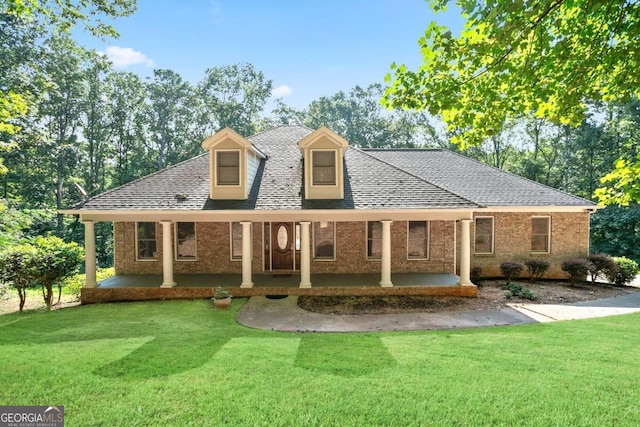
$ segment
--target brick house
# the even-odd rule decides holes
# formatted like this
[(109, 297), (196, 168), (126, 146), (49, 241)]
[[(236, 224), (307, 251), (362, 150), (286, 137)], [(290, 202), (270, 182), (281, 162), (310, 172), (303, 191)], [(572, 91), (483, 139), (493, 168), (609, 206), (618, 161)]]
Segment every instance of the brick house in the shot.
[(568, 257), (586, 256), (589, 251), (589, 218), (595, 204), (442, 149), (358, 149), (325, 127), (314, 130), (301, 126), (282, 126), (245, 138), (226, 128), (201, 143), (207, 153), (89, 199), (81, 205), (61, 212), (80, 216), (85, 226), (86, 288), (96, 287), (94, 222), (101, 220), (114, 222), (115, 274), (162, 274), (161, 288), (175, 287), (174, 274), (238, 274), (239, 288), (253, 288), (256, 275), (280, 273), (300, 274), (299, 288), (312, 288), (314, 274), (379, 274), (379, 287), (392, 288), (394, 273), (446, 273), (459, 276), (458, 285), (471, 288), (470, 269), (480, 265), (485, 275), (499, 275), (499, 264), (506, 260), (547, 259), (552, 266), (549, 276), (562, 276), (559, 264)]

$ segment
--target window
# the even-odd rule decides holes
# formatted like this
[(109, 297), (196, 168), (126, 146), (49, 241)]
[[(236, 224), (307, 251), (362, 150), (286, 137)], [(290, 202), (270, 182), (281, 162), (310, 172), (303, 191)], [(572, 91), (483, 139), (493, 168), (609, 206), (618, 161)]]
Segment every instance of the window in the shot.
[(407, 253), (409, 259), (428, 259), (428, 253), (429, 229), (427, 221), (409, 221), (408, 226)]
[(382, 254), (382, 223), (377, 221), (375, 222), (367, 222), (367, 257), (370, 259), (380, 259)]
[(243, 229), (242, 224), (238, 222), (232, 222), (231, 225), (231, 260), (242, 260), (242, 240), (243, 232), (242, 234)]
[(550, 232), (550, 217), (533, 217), (532, 220), (531, 249), (532, 252), (541, 252), (545, 253), (549, 252)]
[(492, 254), (494, 251), (494, 217), (475, 217), (475, 239), (474, 252), (477, 254)]
[(140, 222), (136, 224), (137, 234), (137, 260), (154, 260), (156, 257), (156, 227), (155, 222)]
[(216, 153), (217, 157), (217, 185), (240, 185), (240, 151), (219, 151)]
[(313, 222), (313, 237), (314, 259), (325, 260), (335, 260), (335, 222)]
[(196, 247), (195, 224), (194, 222), (177, 222), (175, 234), (176, 236), (176, 260), (196, 260)]
[(336, 185), (336, 151), (324, 151), (312, 150), (312, 185)]

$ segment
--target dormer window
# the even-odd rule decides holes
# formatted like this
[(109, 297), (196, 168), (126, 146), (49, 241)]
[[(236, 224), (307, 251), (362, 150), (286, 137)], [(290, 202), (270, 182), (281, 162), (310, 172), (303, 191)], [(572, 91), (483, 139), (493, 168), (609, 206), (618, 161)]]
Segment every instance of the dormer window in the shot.
[(235, 150), (231, 151), (216, 151), (216, 165), (217, 163), (216, 173), (217, 185), (226, 186), (236, 186), (240, 185), (240, 150)]
[(311, 150), (312, 158), (312, 185), (317, 186), (328, 185), (335, 186), (337, 181), (336, 176), (336, 164), (337, 150)]
[(250, 193), (260, 166), (262, 159), (266, 159), (265, 155), (250, 142), (229, 128), (225, 128), (202, 142), (202, 147), (209, 151), (209, 174), (210, 198), (214, 200), (246, 200)]
[(304, 171), (304, 193), (306, 199), (344, 199), (344, 179), (345, 175), (344, 164), (344, 156), (348, 146), (348, 141), (323, 126), (298, 142), (298, 146), (303, 157)]

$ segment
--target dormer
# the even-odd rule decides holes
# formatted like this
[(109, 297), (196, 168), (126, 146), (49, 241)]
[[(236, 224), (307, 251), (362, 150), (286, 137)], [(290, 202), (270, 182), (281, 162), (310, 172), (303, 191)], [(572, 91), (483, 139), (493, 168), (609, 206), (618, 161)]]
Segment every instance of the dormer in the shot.
[(348, 142), (325, 126), (318, 129), (300, 141), (298, 145), (304, 160), (304, 186), (306, 199), (344, 199), (344, 154), (348, 146)]
[(264, 154), (244, 138), (229, 128), (224, 128), (202, 142), (202, 147), (209, 151), (210, 198), (216, 200), (246, 200), (251, 190), (261, 159), (267, 158)]

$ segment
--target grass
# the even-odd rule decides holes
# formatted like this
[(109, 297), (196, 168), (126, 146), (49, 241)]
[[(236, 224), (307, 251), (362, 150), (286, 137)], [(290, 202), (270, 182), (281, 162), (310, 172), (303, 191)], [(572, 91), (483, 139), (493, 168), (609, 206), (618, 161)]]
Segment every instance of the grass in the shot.
[(355, 425), (410, 426), (617, 425), (640, 425), (640, 368), (640, 314), (569, 322), (468, 330), (348, 334), (302, 334), (252, 330), (237, 324), (234, 317), (244, 300), (236, 299), (229, 311), (214, 310), (206, 300), (110, 304), (74, 307), (50, 312), (13, 313), (0, 316), (0, 405), (65, 405), (67, 426), (117, 425), (207, 425), (332, 426)]

